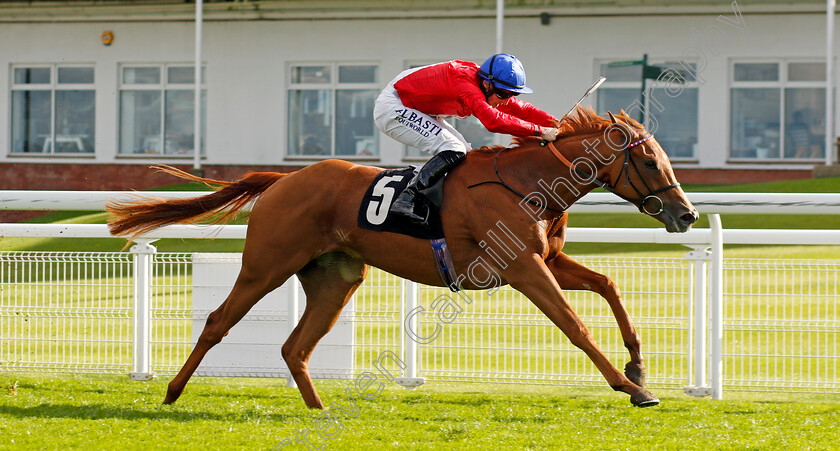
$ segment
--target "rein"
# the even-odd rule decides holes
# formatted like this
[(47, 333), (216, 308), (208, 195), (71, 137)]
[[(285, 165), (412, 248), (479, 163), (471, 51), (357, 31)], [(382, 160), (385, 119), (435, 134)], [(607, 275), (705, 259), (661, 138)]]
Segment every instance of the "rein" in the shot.
[[(623, 173), (625, 177), (625, 189), (628, 184), (637, 192), (638, 198), (631, 198), (620, 193), (613, 187), (601, 181), (579, 168), (565, 157), (556, 147), (553, 142), (543, 141), (539, 144), (543, 147), (547, 146), (557, 159), (586, 180), (615, 195), (635, 205), (643, 212), (651, 216), (659, 215), (664, 209), (664, 203), (657, 194), (680, 186), (679, 182), (654, 190), (650, 188), (631, 156), (630, 150), (635, 147), (653, 138), (652, 133), (630, 144), (622, 150), (625, 152), (625, 160), (617, 178), (616, 183), (620, 180)], [(501, 148), (494, 157), (494, 170), (498, 180), (486, 181), (467, 186), (471, 188), (485, 184), (499, 184), (531, 204), (544, 209), (559, 213), (565, 213), (564, 209), (558, 209), (545, 205), (518, 191), (503, 180), (498, 170), (497, 161), (500, 154), (510, 148)], [(630, 169), (631, 164), (646, 190), (650, 194), (644, 195), (630, 178)], [(648, 210), (646, 204), (649, 199), (656, 199), (659, 203), (658, 210)]]
[(562, 214), (566, 211), (562, 209), (558, 210), (547, 205), (542, 205), (541, 203), (522, 193), (506, 183), (502, 178), (498, 170), (497, 161), (500, 154), (504, 151), (510, 148), (502, 148), (497, 151), (493, 161), (494, 169), (496, 175), (499, 180), (493, 180), (476, 183), (468, 186), (468, 188), (471, 188), (485, 184), (499, 184), (506, 188), (531, 204), (541, 208)]

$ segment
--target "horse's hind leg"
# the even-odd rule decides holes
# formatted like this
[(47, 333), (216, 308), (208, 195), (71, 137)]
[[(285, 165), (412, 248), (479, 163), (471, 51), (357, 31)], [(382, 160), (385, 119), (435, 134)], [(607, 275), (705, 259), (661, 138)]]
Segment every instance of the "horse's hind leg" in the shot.
[(630, 354), (631, 360), (625, 365), (625, 375), (634, 383), (640, 386), (645, 385), (646, 371), (641, 352), (641, 340), (626, 308), (616, 285), (609, 277), (591, 270), (562, 253), (548, 263), (548, 266), (563, 290), (587, 290), (600, 294), (608, 303), (618, 324), (624, 343)]
[(283, 277), (270, 277), (257, 267), (248, 266), (243, 260), (243, 267), (231, 292), (221, 306), (210, 314), (203, 330), (193, 350), (181, 370), (169, 384), (164, 404), (170, 404), (176, 401), (183, 391), (185, 386), (205, 355), (214, 345), (218, 344), (229, 331), (261, 298), (281, 284), (291, 276), (291, 272)]
[(311, 408), (324, 408), (308, 372), (308, 361), (319, 340), (328, 333), (337, 320), (342, 309), (367, 275), (368, 265), (346, 253), (338, 252), (323, 255), (314, 260), (297, 273), (306, 294), (306, 307), (299, 323), (282, 348), (282, 354), (307, 406)]

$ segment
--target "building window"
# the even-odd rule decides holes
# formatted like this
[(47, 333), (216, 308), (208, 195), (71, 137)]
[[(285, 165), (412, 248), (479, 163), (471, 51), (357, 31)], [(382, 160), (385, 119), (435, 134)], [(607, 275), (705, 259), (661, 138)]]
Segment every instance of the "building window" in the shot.
[(733, 62), (731, 69), (731, 158), (736, 159), (778, 160), (785, 159), (822, 159), (825, 154), (825, 64), (818, 62), (800, 62), (773, 61), (769, 62)]
[[(195, 76), (194, 66), (158, 64), (160, 65), (126, 65), (120, 68), (120, 86), (119, 153), (123, 155), (150, 154), (157, 155), (190, 156), (194, 153)], [(201, 112), (201, 152), (206, 150), (206, 91), (202, 87)], [(204, 73), (202, 73), (202, 81), (206, 81)]]
[[(491, 146), (501, 144), (507, 137), (507, 142), (511, 142), (510, 136), (489, 132), (479, 120), (473, 116), (463, 118), (455, 117), (440, 117), (439, 119), (444, 120), (453, 126), (462, 135), (472, 148), (479, 148), (483, 146)], [(431, 155), (424, 152), (419, 149), (407, 146), (405, 146), (405, 157), (411, 159), (428, 159)], [(435, 62), (430, 62), (423, 64), (413, 64), (407, 65), (409, 69), (437, 63)]]
[(633, 118), (643, 123), (646, 129), (654, 133), (661, 146), (672, 159), (697, 159), (698, 125), (698, 84), (694, 76), (696, 72), (696, 64), (681, 62), (653, 62), (649, 64), (665, 69), (658, 78), (647, 79), (644, 98), (641, 93), (642, 81), (642, 64), (600, 63), (600, 73), (608, 79), (597, 92), (597, 110), (605, 115), (607, 111), (617, 114), (622, 108)]
[(378, 133), (373, 121), (374, 102), (379, 93), (378, 80), (378, 67), (374, 65), (329, 63), (313, 65), (292, 65), (288, 95), (288, 154), (294, 156), (375, 156), (379, 154)]
[(95, 103), (94, 68), (90, 66), (41, 65), (37, 66), (13, 66), (12, 71), (11, 106), (12, 145), (11, 152), (17, 154), (90, 154), (95, 153)]

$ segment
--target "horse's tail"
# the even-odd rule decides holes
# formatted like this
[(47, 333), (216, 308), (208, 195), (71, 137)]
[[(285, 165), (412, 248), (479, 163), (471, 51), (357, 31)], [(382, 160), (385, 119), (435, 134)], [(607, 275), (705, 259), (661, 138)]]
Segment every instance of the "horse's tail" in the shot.
[(105, 209), (115, 217), (107, 224), (112, 235), (135, 237), (162, 226), (181, 223), (191, 223), (209, 219), (214, 223), (221, 223), (229, 220), (241, 210), (253, 199), (262, 193), (286, 174), (267, 172), (252, 172), (236, 182), (221, 181), (199, 177), (167, 165), (154, 165), (155, 169), (183, 179), (205, 183), (209, 186), (220, 185), (216, 192), (204, 196), (186, 199), (165, 199), (140, 198), (133, 202), (109, 201)]

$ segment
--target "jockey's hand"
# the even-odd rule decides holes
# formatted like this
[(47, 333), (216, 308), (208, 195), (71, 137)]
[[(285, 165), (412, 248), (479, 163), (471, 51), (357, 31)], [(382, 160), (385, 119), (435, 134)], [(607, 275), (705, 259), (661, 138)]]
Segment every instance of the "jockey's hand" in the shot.
[(551, 127), (541, 127), (541, 139), (551, 142), (556, 140), (559, 133), (559, 129)]

